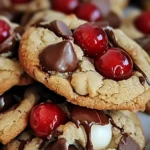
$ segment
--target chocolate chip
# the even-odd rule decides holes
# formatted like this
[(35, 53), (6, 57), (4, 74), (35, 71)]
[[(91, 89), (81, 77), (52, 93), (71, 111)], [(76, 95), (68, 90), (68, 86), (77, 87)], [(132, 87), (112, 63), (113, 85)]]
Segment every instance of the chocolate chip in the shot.
[(43, 68), (46, 71), (55, 71), (63, 73), (66, 72), (72, 72), (76, 70), (78, 65), (78, 60), (73, 47), (71, 42), (69, 41), (63, 41), (61, 42), (56, 44), (50, 45), (43, 50), (39, 57)]
[(111, 11), (112, 12), (108, 12), (110, 13), (103, 19), (106, 21), (108, 21), (109, 25), (114, 28), (119, 28), (121, 24), (121, 20), (119, 16), (115, 13)]
[(72, 32), (67, 26), (64, 22), (57, 20), (53, 21), (51, 23), (47, 24), (45, 24), (36, 23), (32, 26), (38, 27), (42, 27), (48, 29), (52, 31), (58, 36), (62, 37), (66, 39), (72, 39)]
[(138, 143), (135, 142), (132, 137), (127, 134), (124, 134), (121, 139), (119, 144), (117, 150), (141, 150), (141, 149)]
[(144, 36), (144, 37), (137, 39), (134, 40), (150, 55), (150, 36)]
[(10, 108), (15, 102), (15, 99), (12, 93), (8, 92), (4, 93), (4, 94), (0, 96), (0, 112), (3, 112)]
[(14, 31), (10, 37), (5, 40), (1, 45), (0, 43), (0, 54), (8, 52), (12, 52), (14, 54), (18, 52), (19, 42), (23, 33), (24, 33), (24, 27), (18, 27), (14, 29)]
[(56, 35), (61, 36), (65, 38), (67, 38), (72, 37), (72, 33), (70, 29), (68, 28), (66, 24), (61, 21), (57, 20), (53, 21), (50, 23), (50, 28)]
[(78, 106), (74, 106), (72, 109), (71, 113), (71, 117), (73, 121), (80, 124), (81, 121), (81, 125), (84, 121), (85, 122), (89, 124), (95, 123), (96, 124), (105, 125), (109, 123), (109, 117), (106, 116), (103, 111), (98, 110), (90, 109), (83, 107)]

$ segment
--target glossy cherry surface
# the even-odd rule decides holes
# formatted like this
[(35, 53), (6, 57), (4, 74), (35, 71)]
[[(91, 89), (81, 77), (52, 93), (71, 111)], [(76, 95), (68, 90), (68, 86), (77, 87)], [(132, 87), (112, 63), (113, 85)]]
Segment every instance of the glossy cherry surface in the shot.
[(135, 20), (135, 25), (137, 29), (145, 34), (150, 34), (150, 11), (146, 12), (145, 12), (138, 16)]
[(10, 30), (11, 28), (9, 24), (5, 21), (1, 19), (0, 20), (0, 44), (4, 42), (10, 35)]
[(52, 103), (43, 103), (34, 107), (31, 112), (30, 117), (30, 125), (33, 130), (38, 137), (46, 138), (51, 132), (51, 131), (55, 129), (60, 125), (65, 123), (67, 119), (66, 115), (62, 109), (57, 105)]
[(106, 34), (103, 29), (99, 27), (94, 24), (93, 24), (88, 23), (84, 24), (80, 26), (74, 31), (73, 36), (76, 44), (80, 46), (82, 48), (86, 55), (90, 56), (91, 57), (97, 57), (95, 56), (103, 54), (107, 47), (108, 43), (108, 39)]
[(65, 13), (70, 14), (68, 13), (73, 13), (76, 8), (79, 4), (79, 0), (51, 0), (52, 8), (52, 9)]
[(98, 21), (102, 20), (103, 16), (102, 18), (102, 14), (101, 12), (94, 4), (90, 3), (81, 3), (77, 8), (75, 12), (78, 18), (79, 17), (81, 19), (89, 21)]
[(124, 51), (120, 49), (116, 48), (111, 48), (110, 50), (109, 48), (105, 54), (101, 56), (96, 58), (95, 61), (95, 66), (97, 71), (105, 77), (110, 79), (119, 80), (128, 79), (132, 74), (133, 66), (133, 62), (130, 56)]

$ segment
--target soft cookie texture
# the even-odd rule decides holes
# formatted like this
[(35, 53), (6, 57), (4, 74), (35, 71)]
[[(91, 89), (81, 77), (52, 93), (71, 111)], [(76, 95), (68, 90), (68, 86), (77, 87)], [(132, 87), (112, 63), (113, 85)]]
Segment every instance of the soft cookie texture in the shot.
[(23, 100), (17, 105), (14, 106), (8, 110), (2, 113), (0, 113), (0, 142), (4, 144), (6, 144), (8, 143), (21, 133), (26, 127), (28, 124), (28, 118), (29, 114), (33, 107), (38, 101), (40, 97), (38, 93), (38, 91), (36, 87), (30, 87), (25, 91)]
[[(112, 118), (117, 126), (123, 129), (125, 133), (130, 135), (130, 136), (138, 145), (141, 149), (143, 149), (145, 145), (145, 140), (140, 122), (138, 118), (137, 119), (137, 115), (128, 111), (110, 111), (109, 114)], [(78, 144), (82, 146), (84, 149), (86, 146), (87, 140), (87, 136), (85, 131), (82, 125), (77, 128), (77, 127), (73, 122), (69, 122), (64, 125), (59, 126), (57, 130), (61, 132), (62, 133), (59, 137), (58, 135), (58, 139), (66, 139), (67, 143), (67, 145), (70, 145), (75, 144), (76, 141), (78, 141)], [(3, 147), (4, 150), (18, 150), (21, 144), (21, 141), (30, 141), (25, 143), (25, 150), (37, 150), (40, 146), (43, 140), (36, 137), (31, 138), (30, 132), (23, 132), (19, 137)], [(110, 141), (108, 146), (102, 149), (105, 150), (117, 150), (117, 148), (123, 135), (120, 130), (115, 127), (112, 127), (112, 136), (111, 141)], [(105, 139), (104, 135), (103, 136)], [(128, 142), (127, 145), (129, 144)]]
[[(42, 144), (43, 140), (37, 137), (33, 138), (31, 137), (33, 136), (30, 131), (25, 131), (21, 133), (18, 138), (11, 141), (10, 143), (3, 147), (3, 150), (19, 150), (19, 148), (21, 145), (22, 141), (26, 142), (27, 143), (25, 144), (23, 149), (26, 150), (39, 150), (40, 145)], [(29, 141), (27, 142), (25, 141)]]
[[(5, 52), (0, 54), (0, 84), (4, 86), (1, 86), (0, 89), (0, 94), (2, 94), (8, 90), (12, 87), (16, 85), (27, 85), (33, 82), (33, 79), (27, 75), (17, 59), (15, 58), (11, 58), (12, 53), (11, 51), (9, 52)], [(11, 27), (13, 29), (14, 29), (19, 26), (18, 25), (10, 22), (7, 18), (0, 16), (0, 19), (2, 19), (8, 23)], [(1, 44), (0, 45), (0, 49), (4, 47), (3, 43)], [(5, 47), (7, 44), (7, 40), (3, 42), (6, 42)], [(12, 51), (16, 51), (14, 48)], [(11, 32), (13, 32), (12, 30)], [(9, 46), (9, 43), (8, 44)]]
[[(145, 109), (145, 105), (148, 101), (150, 96), (150, 88), (146, 81), (142, 85), (139, 79), (142, 75), (140, 72), (136, 71), (134, 73), (129, 79), (120, 81), (115, 81), (110, 79), (106, 79), (96, 71), (94, 65), (84, 56), (81, 48), (76, 45), (71, 41), (72, 44), (75, 50), (76, 55), (79, 61), (79, 65), (77, 70), (72, 73), (72, 77), (68, 79), (69, 75), (68, 73), (60, 73), (54, 71), (47, 73), (43, 70), (39, 58), (39, 56), (43, 49), (49, 45), (61, 42), (63, 39), (55, 34), (51, 31), (47, 29), (33, 26), (28, 28), (23, 36), (20, 47), (19, 54), (20, 61), (26, 72), (32, 77), (36, 80), (42, 83), (50, 89), (67, 98), (68, 101), (74, 104), (100, 110), (106, 109), (110, 110), (114, 110), (125, 109), (133, 111), (143, 110)], [(133, 58), (134, 62), (146, 75), (150, 80), (150, 62), (148, 56), (140, 46), (126, 36), (123, 32), (119, 30), (115, 30), (109, 27), (106, 28), (113, 32), (116, 40), (120, 46), (124, 48), (131, 56)], [(78, 19), (73, 15), (62, 17), (61, 21), (62, 21), (71, 29), (75, 29), (80, 25), (84, 23), (84, 21)]]

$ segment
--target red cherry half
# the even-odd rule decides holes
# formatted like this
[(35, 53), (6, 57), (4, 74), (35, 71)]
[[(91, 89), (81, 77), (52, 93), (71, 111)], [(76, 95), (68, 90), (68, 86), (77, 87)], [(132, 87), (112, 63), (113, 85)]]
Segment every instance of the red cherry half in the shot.
[(79, 4), (79, 0), (51, 0), (52, 8), (52, 9), (65, 13), (70, 14), (68, 13), (73, 13), (76, 8)]
[(0, 20), (0, 44), (4, 42), (10, 35), (10, 30), (11, 28), (7, 22), (1, 19)]
[(87, 23), (85, 24), (84, 24), (80, 26), (74, 31), (73, 36), (76, 44), (80, 46), (82, 48), (86, 55), (90, 56), (91, 57), (96, 57), (98, 55), (103, 54), (107, 47), (108, 43), (108, 39), (106, 34), (103, 30), (103, 29), (93, 24)]
[(90, 3), (81, 3), (77, 8), (75, 12), (75, 13), (77, 16), (78, 17), (81, 19), (88, 20), (86, 21), (91, 21), (95, 22), (93, 21), (98, 21), (102, 20), (103, 16), (102, 18), (102, 14), (101, 12), (94, 4)]
[(67, 119), (66, 115), (62, 109), (58, 106), (52, 103), (42, 103), (42, 104), (35, 106), (32, 110), (30, 116), (30, 125), (33, 130), (38, 137), (45, 138), (50, 134), (52, 130), (56, 129), (59, 125), (66, 123)]
[(17, 4), (24, 4), (30, 2), (32, 0), (11, 0), (12, 3)]
[(135, 25), (137, 29), (145, 34), (150, 34), (150, 10), (149, 12), (145, 12), (138, 16), (135, 20)]
[(95, 61), (95, 66), (97, 71), (105, 77), (110, 79), (119, 80), (128, 79), (132, 74), (133, 66), (133, 62), (130, 56), (124, 51), (120, 49), (116, 48), (111, 48), (110, 50), (109, 48), (105, 54), (101, 56), (96, 58)]

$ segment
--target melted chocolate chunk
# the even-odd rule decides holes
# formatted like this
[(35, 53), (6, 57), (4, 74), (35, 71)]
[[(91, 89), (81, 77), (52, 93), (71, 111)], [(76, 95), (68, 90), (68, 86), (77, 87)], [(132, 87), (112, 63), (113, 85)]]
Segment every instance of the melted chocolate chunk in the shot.
[(150, 56), (150, 36), (147, 36), (137, 39), (134, 40), (147, 52)]
[(19, 146), (18, 150), (24, 150), (25, 146), (28, 142), (29, 141), (25, 140), (27, 141), (23, 140), (21, 141), (19, 142), (21, 142)]
[(47, 146), (45, 150), (79, 150), (73, 145), (69, 145), (69, 147), (66, 140), (67, 139), (61, 138), (56, 141), (51, 143)]
[(0, 45), (0, 54), (5, 53), (10, 51), (11, 52), (14, 54), (14, 53), (18, 52), (19, 42), (21, 38), (21, 36), (23, 33), (24, 32), (24, 28), (22, 27), (17, 27), (16, 29), (15, 27), (13, 34), (1, 44)]
[(145, 82), (145, 78), (141, 76), (139, 78), (140, 83), (144, 86)]
[(48, 29), (52, 31), (58, 36), (62, 37), (66, 39), (72, 39), (72, 32), (71, 31), (64, 22), (58, 20), (54, 20), (56, 21), (53, 21), (48, 24), (41, 24), (37, 23), (33, 26), (40, 27), (42, 27)]
[(61, 21), (55, 20), (56, 21), (52, 21), (50, 24), (50, 28), (56, 35), (61, 36), (65, 38), (67, 38), (72, 37), (72, 33), (70, 29), (68, 28), (66, 24)]
[(70, 41), (63, 41), (61, 42), (56, 44), (50, 45), (43, 50), (39, 57), (40, 57), (40, 59), (42, 66), (45, 71), (55, 71), (63, 73), (66, 72), (72, 72), (76, 70), (78, 65), (78, 60), (72, 45)]
[(54, 143), (50, 143), (46, 148), (45, 150), (68, 150), (67, 141), (65, 140), (67, 139), (61, 138), (59, 139), (55, 142)]
[(16, 101), (13, 95), (9, 90), (8, 92), (7, 92), (0, 96), (0, 112), (4, 112), (5, 111), (11, 107), (13, 106), (13, 105)]
[(109, 25), (114, 28), (119, 28), (121, 24), (121, 20), (119, 16), (115, 13), (111, 11), (112, 12), (108, 12), (110, 13), (104, 18), (104, 20), (108, 21)]
[(135, 142), (132, 137), (127, 134), (124, 134), (121, 139), (119, 144), (117, 150), (141, 150), (141, 149), (138, 143)]
[(78, 125), (83, 125), (87, 135), (87, 146), (86, 146), (88, 150), (93, 150), (93, 146), (91, 140), (91, 128), (93, 124), (104, 125), (110, 124), (109, 123), (109, 117), (107, 117), (104, 113), (104, 112), (92, 109), (85, 108), (77, 106), (74, 106), (71, 112), (71, 116), (72, 120), (77, 126), (78, 127), (80, 126)]

